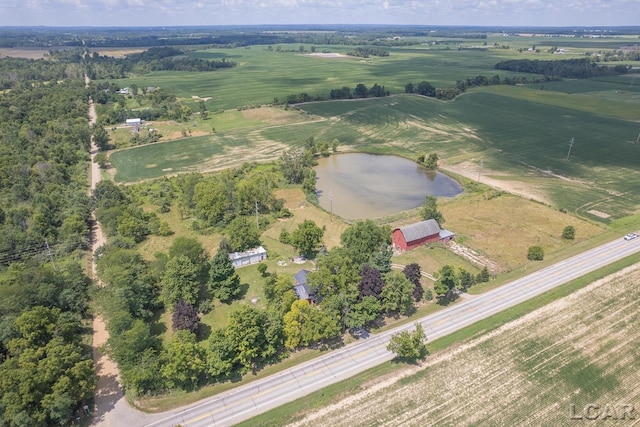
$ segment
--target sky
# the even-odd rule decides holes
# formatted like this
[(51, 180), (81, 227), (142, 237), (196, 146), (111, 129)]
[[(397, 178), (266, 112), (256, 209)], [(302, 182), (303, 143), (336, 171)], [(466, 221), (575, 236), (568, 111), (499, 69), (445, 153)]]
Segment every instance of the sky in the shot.
[(0, 0), (0, 26), (161, 26), (224, 25), (301, 24), (386, 24), (431, 25), (528, 26), (615, 26), (640, 25), (640, 7), (638, 0)]

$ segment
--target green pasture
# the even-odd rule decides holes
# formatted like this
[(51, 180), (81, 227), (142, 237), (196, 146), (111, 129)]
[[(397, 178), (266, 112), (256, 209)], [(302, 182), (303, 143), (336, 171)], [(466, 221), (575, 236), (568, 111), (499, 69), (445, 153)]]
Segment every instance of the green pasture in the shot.
[(208, 136), (179, 139), (165, 143), (158, 143), (137, 148), (115, 152), (111, 154), (110, 161), (117, 171), (115, 179), (120, 182), (136, 181), (184, 172), (195, 171), (194, 167), (204, 159), (211, 157), (224, 151), (226, 147), (237, 145), (235, 141), (225, 141), (224, 137)]

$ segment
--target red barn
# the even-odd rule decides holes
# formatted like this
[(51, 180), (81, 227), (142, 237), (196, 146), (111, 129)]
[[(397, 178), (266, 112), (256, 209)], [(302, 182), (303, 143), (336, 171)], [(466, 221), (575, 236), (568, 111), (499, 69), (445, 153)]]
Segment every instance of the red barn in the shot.
[(440, 236), (441, 230), (437, 222), (433, 219), (428, 220), (401, 227), (394, 230), (392, 236), (392, 241), (394, 249), (401, 251), (405, 251), (410, 250), (427, 243), (436, 242), (440, 241)]

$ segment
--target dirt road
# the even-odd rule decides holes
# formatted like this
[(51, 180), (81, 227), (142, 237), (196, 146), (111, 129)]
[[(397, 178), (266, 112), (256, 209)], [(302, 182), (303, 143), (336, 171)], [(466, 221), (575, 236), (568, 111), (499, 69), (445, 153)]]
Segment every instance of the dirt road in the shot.
[[(95, 314), (93, 321), (93, 351), (94, 363), (98, 376), (98, 380), (95, 398), (94, 419), (92, 425), (99, 426), (111, 426), (122, 425), (115, 420), (114, 409), (116, 405), (126, 405), (122, 392), (117, 365), (101, 350), (108, 338), (108, 334), (104, 320), (101, 315)], [(99, 152), (92, 137), (91, 144), (90, 190), (94, 190), (101, 177), (99, 165), (94, 162), (94, 157)], [(94, 214), (92, 213), (93, 226), (92, 231), (92, 253), (106, 241), (99, 222), (95, 220)], [(97, 119), (95, 107), (91, 98), (89, 104), (89, 125), (95, 124)], [(96, 264), (92, 258), (91, 265), (92, 278), (98, 286), (103, 286), (97, 277)], [(84, 81), (88, 84), (89, 80), (87, 76)]]

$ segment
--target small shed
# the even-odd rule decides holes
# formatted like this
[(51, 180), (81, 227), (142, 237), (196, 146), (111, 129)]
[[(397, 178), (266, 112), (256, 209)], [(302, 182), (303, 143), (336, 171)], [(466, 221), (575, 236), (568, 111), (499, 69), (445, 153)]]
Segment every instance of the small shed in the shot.
[(238, 252), (230, 253), (229, 256), (233, 264), (234, 268), (255, 264), (261, 262), (267, 258), (267, 253), (263, 246), (258, 247), (245, 252)]
[(456, 236), (453, 232), (446, 230), (442, 230), (438, 224), (434, 219), (427, 220), (394, 229), (392, 236), (392, 241), (394, 249), (402, 252), (407, 251), (428, 243), (451, 240)]
[(304, 269), (297, 272), (294, 276), (294, 291), (299, 299), (308, 301), (313, 302), (315, 298), (309, 287), (307, 283), (307, 275), (311, 272), (308, 270), (304, 270)]
[(127, 126), (131, 126), (140, 125), (142, 121), (141, 118), (133, 118), (129, 119), (126, 119), (126, 124)]

